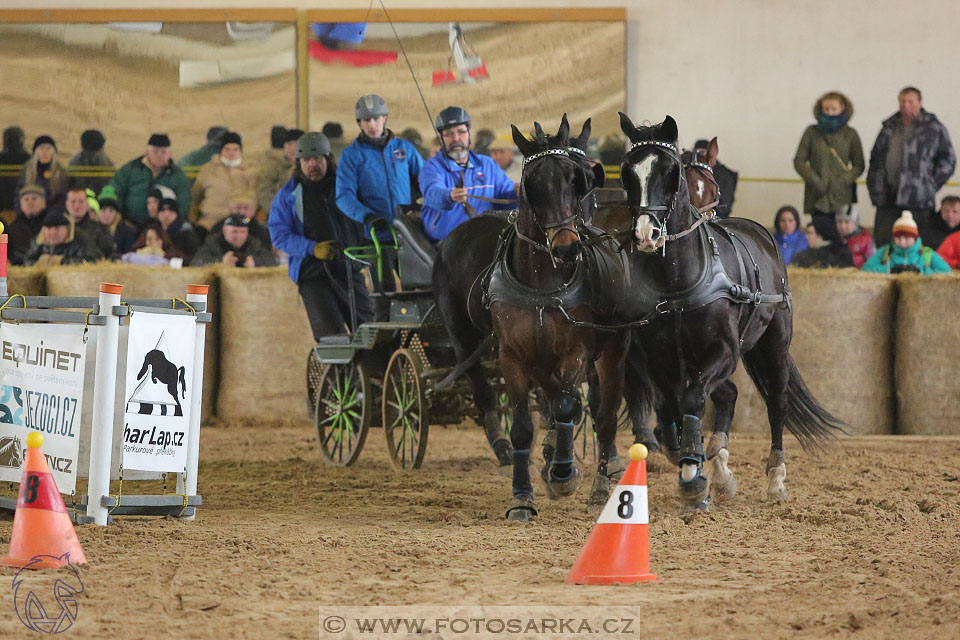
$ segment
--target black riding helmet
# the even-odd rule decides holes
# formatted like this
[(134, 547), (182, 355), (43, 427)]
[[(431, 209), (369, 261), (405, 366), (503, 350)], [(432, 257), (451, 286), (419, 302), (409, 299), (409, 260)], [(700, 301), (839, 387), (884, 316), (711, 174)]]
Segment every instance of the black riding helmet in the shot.
[(449, 106), (439, 112), (436, 118), (435, 127), (439, 133), (446, 129), (460, 125), (466, 125), (469, 129), (471, 125), (471, 120), (469, 114), (462, 108), (454, 106)]

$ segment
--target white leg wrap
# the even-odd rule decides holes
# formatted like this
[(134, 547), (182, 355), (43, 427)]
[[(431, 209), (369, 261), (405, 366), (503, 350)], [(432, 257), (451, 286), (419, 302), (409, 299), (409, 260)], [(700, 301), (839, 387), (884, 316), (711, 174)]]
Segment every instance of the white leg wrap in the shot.
[(786, 473), (785, 463), (780, 463), (779, 465), (772, 467), (767, 470), (768, 485), (767, 490), (767, 500), (777, 502), (786, 500), (789, 496), (784, 484)]

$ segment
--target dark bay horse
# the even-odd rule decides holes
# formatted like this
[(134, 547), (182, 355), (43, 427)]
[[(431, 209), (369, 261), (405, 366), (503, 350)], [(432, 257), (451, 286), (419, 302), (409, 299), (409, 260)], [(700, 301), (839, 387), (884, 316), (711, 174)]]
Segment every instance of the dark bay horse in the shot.
[[(794, 324), (786, 270), (777, 246), (767, 230), (755, 222), (736, 218), (714, 222), (693, 208), (677, 144), (677, 123), (668, 115), (663, 123), (650, 127), (636, 126), (621, 112), (621, 128), (633, 144), (620, 169), (633, 220), (631, 255), (632, 282), (642, 283), (659, 297), (658, 314), (636, 332), (663, 400), (657, 416), (661, 433), (679, 431), (680, 495), (691, 508), (707, 510), (710, 489), (702, 468), (706, 459), (701, 422), (706, 397), (724, 385), (740, 359), (766, 402), (771, 432), (771, 450), (766, 463), (768, 500), (786, 499), (786, 472), (782, 436), (785, 425), (799, 440), (805, 450), (818, 448), (834, 434), (844, 432), (845, 424), (820, 405), (808, 389), (788, 352)], [(722, 471), (728, 472), (725, 440), (722, 444)]]

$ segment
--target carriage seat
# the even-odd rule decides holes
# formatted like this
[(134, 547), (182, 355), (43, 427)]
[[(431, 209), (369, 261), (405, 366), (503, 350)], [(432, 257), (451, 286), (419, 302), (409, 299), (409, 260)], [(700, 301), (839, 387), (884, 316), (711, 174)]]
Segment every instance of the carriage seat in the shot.
[(426, 236), (419, 214), (419, 209), (417, 205), (399, 207), (393, 223), (397, 238), (397, 252), (401, 283), (405, 289), (416, 289), (429, 288), (432, 284), (433, 264), (437, 254), (436, 249)]

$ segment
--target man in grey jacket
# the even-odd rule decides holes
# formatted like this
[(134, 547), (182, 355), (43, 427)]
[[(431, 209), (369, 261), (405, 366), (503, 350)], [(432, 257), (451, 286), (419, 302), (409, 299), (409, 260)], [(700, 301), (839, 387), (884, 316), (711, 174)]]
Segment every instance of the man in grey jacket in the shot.
[(867, 186), (872, 202), (877, 208), (873, 236), (877, 247), (890, 243), (893, 223), (905, 209), (912, 212), (922, 238), (925, 229), (931, 224), (935, 209), (935, 195), (953, 174), (956, 158), (946, 127), (934, 115), (923, 108), (921, 90), (907, 86), (899, 92), (899, 112), (886, 119), (871, 151), (867, 180)]

